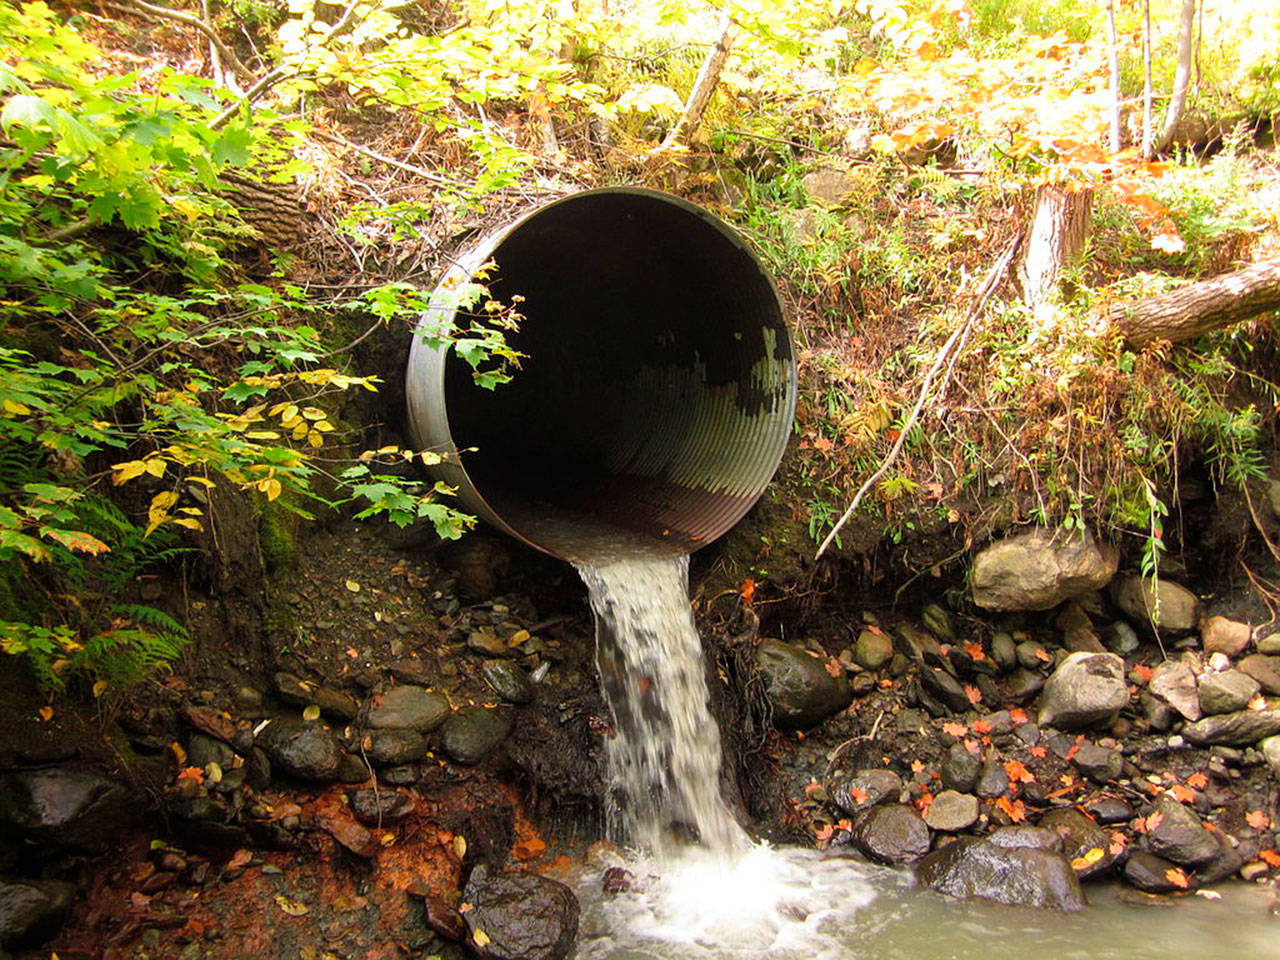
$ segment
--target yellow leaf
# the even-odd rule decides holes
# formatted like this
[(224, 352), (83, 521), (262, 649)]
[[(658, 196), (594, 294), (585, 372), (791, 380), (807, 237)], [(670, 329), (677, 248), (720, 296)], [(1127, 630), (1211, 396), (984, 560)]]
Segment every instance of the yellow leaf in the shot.
[(314, 421), (324, 420), (326, 416), (324, 411), (315, 407), (307, 407), (302, 409), (301, 413), (306, 419)]
[(362, 589), (358, 582), (351, 580), (346, 580), (345, 583), (346, 589), (352, 592), (358, 592)]
[(105, 680), (97, 680), (92, 687), (92, 694), (94, 698), (100, 698), (109, 687), (109, 683)]
[(311, 722), (319, 719), (321, 712), (318, 705), (313, 704), (307, 706), (302, 712), (302, 716), (304, 720)]
[(198, 520), (188, 517), (180, 517), (178, 518), (171, 518), (171, 522), (179, 526), (196, 531), (203, 531), (203, 526)]
[(1090, 849), (1080, 857), (1075, 858), (1071, 861), (1071, 865), (1074, 870), (1083, 870), (1100, 860), (1104, 856), (1104, 852), (1101, 848), (1095, 847)]
[(477, 928), (472, 933), (472, 939), (477, 947), (484, 947), (490, 942), (490, 938), (485, 934), (483, 930)]
[(263, 491), (269, 501), (273, 501), (279, 496), (282, 491), (282, 485), (278, 479), (271, 477), (263, 481)]
[(308, 433), (307, 439), (310, 446), (314, 448), (320, 448), (324, 446), (324, 439), (322, 434), (314, 430), (313, 430)]
[(303, 420), (299, 420), (292, 430), (292, 438), (296, 440), (301, 439), (307, 435), (309, 431), (309, 426), (307, 422)]
[(274, 431), (257, 430), (247, 432), (246, 437), (257, 440), (270, 440), (279, 439), (280, 435)]
[(309, 913), (309, 907), (305, 904), (282, 895), (276, 895), (275, 900), (279, 907), (287, 914), (291, 916), (301, 916)]
[(7, 414), (14, 415), (29, 415), (32, 411), (24, 404), (6, 398), (3, 402), (3, 409)]
[(164, 475), (166, 467), (165, 461), (153, 457), (145, 461), (145, 466), (146, 472), (158, 478)]
[(467, 849), (467, 843), (465, 839), (462, 835), (456, 835), (453, 839), (452, 843), (454, 852), (459, 860), (464, 859)]
[(113, 472), (112, 481), (114, 485), (119, 485), (139, 476), (148, 470), (145, 462), (136, 460), (116, 464), (111, 467)]
[(333, 425), (326, 420), (319, 420), (314, 425), (314, 429), (323, 432), (331, 432), (335, 429)]
[(54, 714), (53, 708), (49, 706), (45, 706), (39, 709), (38, 713), (43, 722), (48, 722), (53, 718)]

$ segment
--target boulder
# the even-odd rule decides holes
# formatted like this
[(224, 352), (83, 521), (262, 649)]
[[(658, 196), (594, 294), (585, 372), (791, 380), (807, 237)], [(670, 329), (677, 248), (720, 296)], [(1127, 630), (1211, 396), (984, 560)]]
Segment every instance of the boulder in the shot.
[(1124, 869), (1124, 877), (1131, 885), (1144, 892), (1157, 894), (1174, 892), (1184, 888), (1169, 878), (1177, 875), (1175, 864), (1142, 850), (1133, 850), (1126, 861)]
[(577, 898), (569, 887), (554, 880), (530, 873), (497, 873), (481, 863), (472, 872), (462, 894), (462, 900), (472, 908), (461, 915), (467, 929), (467, 944), (476, 954), (486, 960), (561, 960), (568, 956), (577, 936), (580, 908)]
[(1201, 625), (1201, 633), (1203, 649), (1208, 654), (1220, 652), (1230, 657), (1238, 657), (1249, 646), (1252, 631), (1249, 624), (1231, 620), (1221, 616), (1212, 616), (1205, 619)]
[(983, 609), (1009, 611), (1035, 611), (1052, 609), (1063, 601), (1106, 586), (1115, 574), (1118, 563), (1118, 551), (1106, 544), (1099, 544), (1090, 537), (1062, 532), (1056, 536), (1050, 531), (1042, 529), (995, 543), (978, 553), (974, 560), (971, 579), (974, 602)]
[(1172, 707), (1187, 720), (1196, 721), (1201, 715), (1196, 676), (1190, 665), (1181, 661), (1164, 661), (1154, 668), (1147, 688), (1151, 694)]
[[(1155, 803), (1153, 813), (1147, 817), (1148, 828), (1144, 838), (1144, 845), (1150, 853), (1177, 864), (1196, 868), (1215, 860), (1220, 854), (1219, 845), (1213, 834), (1204, 827), (1198, 816), (1181, 803), (1169, 797), (1163, 797)], [(1159, 814), (1159, 820), (1151, 827), (1152, 821)]]
[(1280, 735), (1280, 709), (1271, 708), (1259, 711), (1246, 710), (1234, 713), (1211, 716), (1185, 726), (1182, 731), (1184, 738), (1193, 744), (1202, 745), (1249, 746), (1269, 737)]
[(469, 707), (457, 711), (450, 716), (441, 729), (441, 745), (450, 759), (459, 764), (468, 765), (476, 764), (501, 743), (510, 734), (513, 724), (513, 718), (509, 708)]
[(961, 743), (956, 743), (950, 747), (940, 770), (941, 782), (946, 789), (965, 793), (971, 792), (976, 788), (983, 763), (979, 755), (970, 751)]
[(931, 829), (944, 832), (956, 832), (967, 829), (977, 821), (979, 814), (979, 803), (978, 798), (970, 794), (949, 790), (945, 790), (936, 795), (923, 817), (925, 824)]
[(1111, 851), (1111, 840), (1107, 832), (1086, 815), (1073, 808), (1057, 808), (1046, 813), (1040, 820), (1040, 827), (1054, 831), (1061, 838), (1063, 855), (1067, 858), (1079, 879), (1083, 880), (1107, 871), (1117, 863), (1118, 856)]
[(1164, 578), (1154, 581), (1138, 576), (1130, 575), (1117, 579), (1111, 586), (1111, 596), (1116, 605), (1136, 624), (1156, 627), (1161, 630), (1176, 633), (1193, 632), (1199, 625), (1200, 604), (1196, 596), (1184, 587)]
[(831, 803), (845, 813), (856, 814), (880, 803), (897, 803), (903, 789), (903, 782), (897, 774), (890, 770), (882, 768), (856, 770), (851, 776), (831, 780), (826, 787)]
[(1249, 703), (1260, 690), (1260, 685), (1257, 680), (1238, 670), (1227, 670), (1220, 673), (1210, 673), (1201, 677), (1198, 686), (1200, 706), (1203, 713), (1210, 716), (1236, 712), (1246, 709)]
[(0, 948), (17, 948), (33, 946), (53, 936), (66, 918), (75, 895), (75, 886), (57, 881), (22, 881), (15, 883), (0, 883)]
[(774, 725), (781, 729), (808, 729), (846, 708), (852, 701), (852, 691), (841, 670), (839, 677), (827, 671), (827, 660), (811, 655), (801, 648), (775, 640), (764, 640), (757, 649), (757, 664), (765, 680), (767, 695), (772, 706)]
[(317, 781), (333, 780), (342, 763), (342, 751), (335, 737), (328, 727), (318, 722), (310, 722), (294, 717), (280, 717), (270, 722), (257, 736), (255, 744), (265, 752), (271, 763), (272, 770), (303, 779)]
[(876, 806), (862, 814), (854, 825), (851, 838), (854, 846), (871, 859), (881, 863), (898, 864), (913, 861), (927, 853), (930, 846), (930, 836), (928, 828), (914, 809), (901, 805), (893, 804)]
[(444, 695), (413, 685), (402, 685), (394, 687), (371, 700), (366, 721), (368, 726), (377, 729), (399, 728), (429, 732), (440, 726), (449, 714), (451, 705)]
[(860, 633), (854, 647), (852, 654), (855, 663), (867, 670), (878, 670), (892, 658), (894, 652), (892, 639), (886, 633), (863, 629)]
[(987, 838), (963, 838), (924, 857), (915, 869), (919, 884), (947, 895), (963, 899), (978, 898), (1011, 905), (1038, 907), (1073, 912), (1083, 909), (1086, 903), (1077, 877), (1066, 857), (1056, 851), (1027, 846), (1007, 846), (993, 840), (1000, 831)]
[(1280, 696), (1280, 656), (1270, 656), (1259, 654), (1253, 654), (1242, 659), (1237, 666), (1239, 670), (1255, 679), (1268, 694), (1275, 696)]
[(1038, 703), (1040, 725), (1051, 724), (1062, 729), (1076, 729), (1113, 721), (1121, 709), (1127, 705), (1129, 696), (1125, 677), (1123, 660), (1114, 654), (1078, 652), (1069, 655), (1047, 680)]
[(28, 838), (53, 845), (100, 850), (113, 846), (120, 835), (123, 823), (137, 813), (139, 805), (128, 789), (93, 771), (66, 767), (53, 767), (15, 772), (0, 777), (0, 824), (7, 824)]

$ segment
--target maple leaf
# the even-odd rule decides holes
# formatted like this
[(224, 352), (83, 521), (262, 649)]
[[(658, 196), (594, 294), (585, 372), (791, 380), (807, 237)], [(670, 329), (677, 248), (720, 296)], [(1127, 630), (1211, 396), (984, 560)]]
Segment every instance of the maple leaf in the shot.
[(1142, 664), (1134, 665), (1132, 672), (1145, 684), (1151, 680), (1153, 673), (1152, 669), (1148, 666)]
[(973, 731), (977, 734), (984, 735), (990, 733), (993, 728), (991, 723), (983, 720), (979, 720), (974, 722), (972, 726)]
[(1258, 830), (1266, 830), (1270, 825), (1270, 817), (1265, 813), (1260, 810), (1250, 810), (1245, 815), (1246, 823), (1251, 827)]
[(986, 655), (981, 643), (968, 643), (963, 645), (962, 649), (975, 661), (982, 661), (986, 659)]
[(192, 766), (183, 768), (177, 776), (177, 780), (192, 780), (198, 783), (203, 783), (205, 779), (205, 772), (200, 768)]
[(1183, 785), (1174, 785), (1169, 792), (1175, 799), (1182, 803), (1193, 803), (1196, 796), (1195, 791), (1188, 787)]
[(942, 728), (943, 732), (957, 739), (964, 737), (969, 729), (963, 724), (952, 721), (947, 721), (942, 724)]
[(858, 804), (864, 803), (868, 798), (868, 792), (864, 789), (856, 787), (851, 787), (848, 791), (849, 795), (854, 802)]
[(756, 588), (756, 582), (751, 578), (747, 578), (742, 584), (739, 591), (743, 603), (749, 606), (753, 604)]
[(1047, 754), (1046, 748), (1042, 746), (1034, 746), (1029, 749), (1029, 753), (1034, 757), (1039, 758), (1044, 758)]
[(1165, 871), (1165, 876), (1168, 881), (1180, 889), (1186, 889), (1189, 885), (1189, 880), (1184, 871), (1176, 867), (1171, 867)]
[(1006, 761), (1003, 766), (1009, 778), (1012, 783), (1032, 783), (1036, 781), (1034, 774), (1029, 771), (1022, 762), (1015, 759)]
[(996, 801), (996, 806), (1006, 814), (1013, 823), (1022, 823), (1026, 818), (1026, 812), (1024, 804), (1019, 800), (1012, 801), (1008, 798), (1003, 796)]
[(1035, 657), (1043, 662), (1052, 662), (1053, 658), (1045, 649), (1038, 646), (1034, 652)]
[(844, 668), (836, 658), (830, 656), (824, 665), (826, 672), (834, 678), (838, 678), (842, 676), (844, 672)]
[(805, 786), (804, 791), (805, 796), (811, 799), (816, 798), (825, 798), (826, 792), (823, 786), (815, 780), (813, 780)]
[(1105, 855), (1103, 850), (1098, 847), (1093, 847), (1080, 856), (1072, 859), (1071, 865), (1074, 870), (1084, 870), (1098, 861)]
[(1123, 854), (1127, 846), (1127, 839), (1122, 833), (1114, 832), (1110, 836), (1110, 842), (1109, 851), (1114, 856), (1119, 856)]
[(1019, 725), (1029, 722), (1029, 716), (1027, 712), (1020, 708), (1015, 708), (1009, 711), (1012, 722)]
[(1187, 785), (1197, 790), (1203, 790), (1208, 784), (1208, 779), (1203, 773), (1197, 772), (1187, 778)]
[(982, 696), (981, 692), (976, 686), (967, 684), (962, 687), (965, 694), (971, 704), (976, 706), (982, 702)]
[(1261, 850), (1258, 857), (1264, 862), (1274, 868), (1280, 868), (1280, 853), (1272, 849)]

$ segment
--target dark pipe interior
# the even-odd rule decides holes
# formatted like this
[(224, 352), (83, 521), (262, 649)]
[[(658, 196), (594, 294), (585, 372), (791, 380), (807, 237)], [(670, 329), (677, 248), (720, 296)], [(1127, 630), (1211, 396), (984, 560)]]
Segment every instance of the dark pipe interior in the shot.
[[(791, 365), (790, 346), (777, 296), (756, 260), (732, 234), (691, 208), (642, 194), (590, 193), (549, 206), (515, 228), (494, 250), (498, 270), (489, 284), (493, 297), (504, 302), (519, 293), (526, 320), (509, 341), (527, 357), (513, 381), (489, 392), (474, 385), (468, 366), (451, 354), (445, 373), (450, 432), (459, 449), (478, 448), (462, 459), (476, 490), (499, 511), (536, 509), (546, 504), (588, 512), (613, 524), (660, 535), (672, 530), (694, 542), (720, 535), (746, 508), (739, 493), (672, 477), (680, 471), (665, 468), (660, 476), (625, 456), (657, 434), (677, 458), (702, 458), (697, 471), (735, 470), (734, 462), (777, 448), (763, 474), (767, 482), (791, 421), (785, 380), (760, 376), (760, 365), (770, 330), (776, 357)], [(749, 425), (740, 426), (685, 416), (703, 396), (728, 394)]]

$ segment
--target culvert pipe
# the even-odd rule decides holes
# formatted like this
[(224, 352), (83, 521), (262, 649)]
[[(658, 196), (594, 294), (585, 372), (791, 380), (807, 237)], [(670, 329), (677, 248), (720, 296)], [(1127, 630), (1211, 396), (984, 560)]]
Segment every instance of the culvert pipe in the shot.
[(525, 356), (512, 381), (489, 391), (474, 384), (469, 366), (446, 344), (432, 346), (415, 335), (408, 363), (406, 389), (410, 438), (417, 450), (433, 449), (447, 457), (432, 473), (456, 488), (462, 505), (495, 527), (545, 552), (573, 560), (574, 547), (561, 536), (565, 517), (584, 531), (622, 530), (690, 552), (730, 529), (761, 495), (777, 467), (790, 432), (796, 399), (796, 375), (792, 345), (777, 290), (740, 235), (711, 214), (677, 197), (639, 188), (606, 188), (569, 195), (540, 207), (485, 237), (443, 278), (418, 329), (427, 335), (455, 317), (454, 286), (492, 259), (497, 268), (486, 282), (492, 298), (507, 304), (518, 294), (523, 321), (507, 342)]

